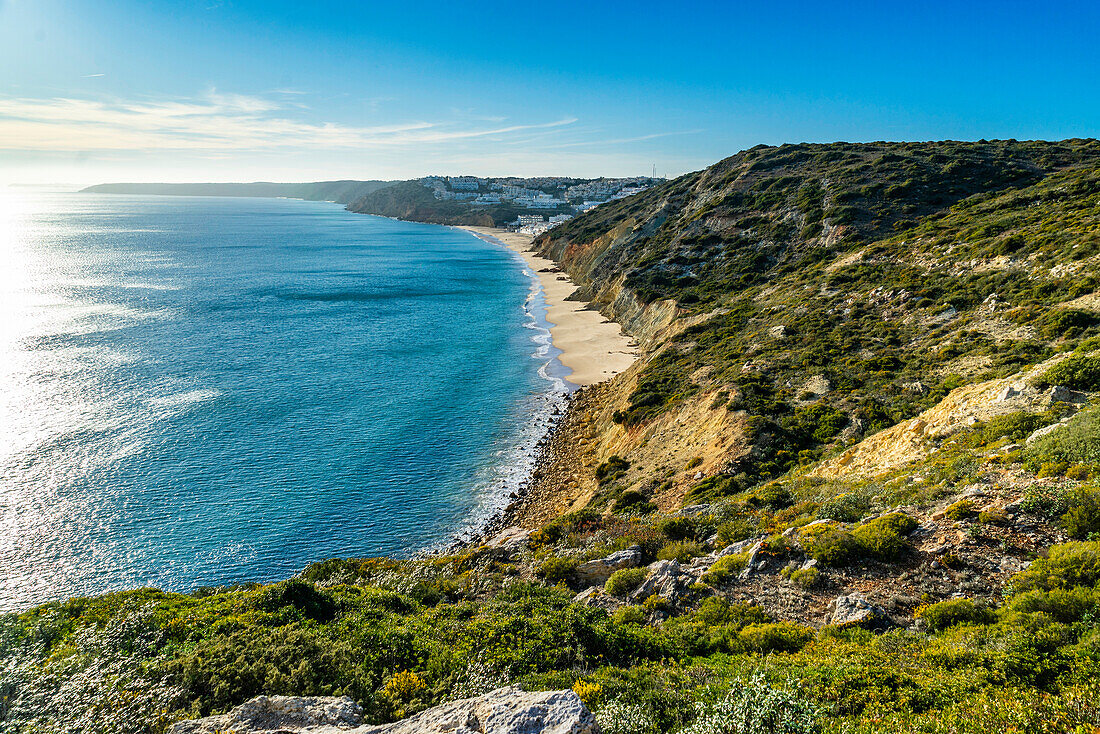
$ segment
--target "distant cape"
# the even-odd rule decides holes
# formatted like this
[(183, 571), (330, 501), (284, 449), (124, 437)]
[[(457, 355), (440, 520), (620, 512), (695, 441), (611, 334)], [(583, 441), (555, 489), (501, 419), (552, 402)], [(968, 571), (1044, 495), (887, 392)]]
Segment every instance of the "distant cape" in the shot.
[(241, 183), (107, 183), (90, 186), (81, 191), (88, 193), (194, 196), (293, 198), (315, 201), (331, 201), (346, 205), (379, 189), (392, 185), (392, 181), (369, 180), (365, 181), (342, 180), (305, 183), (283, 183), (263, 182)]

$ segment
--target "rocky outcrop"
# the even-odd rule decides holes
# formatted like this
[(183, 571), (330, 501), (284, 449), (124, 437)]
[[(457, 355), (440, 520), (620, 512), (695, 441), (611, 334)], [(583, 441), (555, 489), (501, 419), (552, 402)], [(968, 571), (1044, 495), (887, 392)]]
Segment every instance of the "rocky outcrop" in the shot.
[(362, 710), (348, 698), (259, 697), (237, 707), (227, 714), (177, 723), (170, 728), (169, 734), (289, 734), (296, 731), (305, 734), (504, 734), (598, 734), (599, 730), (592, 715), (573, 691), (525, 692), (515, 687), (497, 689), (479, 697), (445, 703), (398, 722), (379, 726), (362, 725)]
[(195, 720), (177, 722), (169, 728), (169, 734), (219, 734), (225, 732), (248, 732), (252, 734), (270, 734), (287, 731), (316, 731), (321, 727), (337, 730), (348, 730), (362, 723), (363, 710), (348, 697), (311, 697), (259, 696), (236, 707), (226, 714)]
[(860, 627), (871, 628), (889, 625), (889, 618), (884, 609), (867, 601), (865, 597), (859, 594), (840, 595), (832, 604), (833, 610), (828, 623), (841, 627)]
[(578, 565), (575, 572), (578, 579), (587, 585), (602, 584), (616, 571), (639, 566), (642, 560), (642, 552), (640, 546), (633, 546), (624, 550), (613, 553), (603, 558), (591, 560)]
[(696, 580), (693, 576), (683, 570), (677, 560), (662, 560), (649, 565), (650, 574), (641, 585), (630, 594), (629, 599), (635, 603), (642, 603), (651, 596), (658, 595), (670, 601), (674, 601), (687, 592), (690, 586)]
[(832, 459), (823, 462), (808, 475), (825, 478), (878, 475), (928, 456), (935, 446), (935, 442), (979, 422), (1021, 411), (1036, 413), (1047, 410), (1056, 402), (1077, 405), (1084, 401), (1085, 395), (1057, 386), (1041, 390), (1031, 382), (1064, 357), (1059, 356), (1014, 376), (963, 386), (952, 391), (938, 404), (915, 417), (871, 436)]
[(504, 555), (510, 555), (521, 550), (527, 546), (532, 534), (531, 530), (515, 526), (510, 526), (502, 530), (497, 534), (485, 542), (483, 547), (488, 550), (498, 552)]

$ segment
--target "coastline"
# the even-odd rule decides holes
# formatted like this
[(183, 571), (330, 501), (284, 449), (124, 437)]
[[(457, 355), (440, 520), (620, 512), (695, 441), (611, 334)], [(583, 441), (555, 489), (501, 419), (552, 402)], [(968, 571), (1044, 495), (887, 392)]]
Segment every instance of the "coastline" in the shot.
[(618, 323), (608, 320), (599, 311), (589, 308), (585, 302), (568, 300), (578, 287), (559, 268), (557, 263), (530, 250), (534, 237), (497, 228), (470, 226), (458, 226), (482, 240), (505, 247), (520, 256), (528, 267), (538, 278), (545, 304), (545, 319), (549, 322), (552, 345), (561, 352), (556, 359), (572, 372), (563, 378), (574, 386), (583, 387), (604, 381), (626, 370), (637, 360), (638, 352), (632, 338), (625, 334)]

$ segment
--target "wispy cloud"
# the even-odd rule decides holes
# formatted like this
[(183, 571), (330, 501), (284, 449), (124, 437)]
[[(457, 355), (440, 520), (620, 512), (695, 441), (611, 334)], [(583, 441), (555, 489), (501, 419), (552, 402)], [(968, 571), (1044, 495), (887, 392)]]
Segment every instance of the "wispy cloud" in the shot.
[(39, 151), (256, 151), (290, 148), (335, 150), (349, 148), (363, 149), (440, 144), (483, 138), (505, 137), (531, 131), (548, 131), (574, 124), (577, 118), (567, 117), (547, 122), (507, 124), (498, 120), (416, 120), (383, 125), (359, 126), (312, 120), (300, 105), (258, 96), (219, 93), (212, 90), (201, 98), (130, 101), (63, 97), (42, 99), (30, 98), (0, 98), (0, 150)]

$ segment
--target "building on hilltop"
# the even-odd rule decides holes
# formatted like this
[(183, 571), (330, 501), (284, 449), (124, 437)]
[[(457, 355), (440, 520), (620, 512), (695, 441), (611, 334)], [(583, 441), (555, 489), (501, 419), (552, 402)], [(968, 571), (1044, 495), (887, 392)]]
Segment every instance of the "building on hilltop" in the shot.
[(462, 176), (448, 178), (448, 182), (452, 190), (456, 190), (477, 191), (480, 187), (481, 181), (476, 177)]

